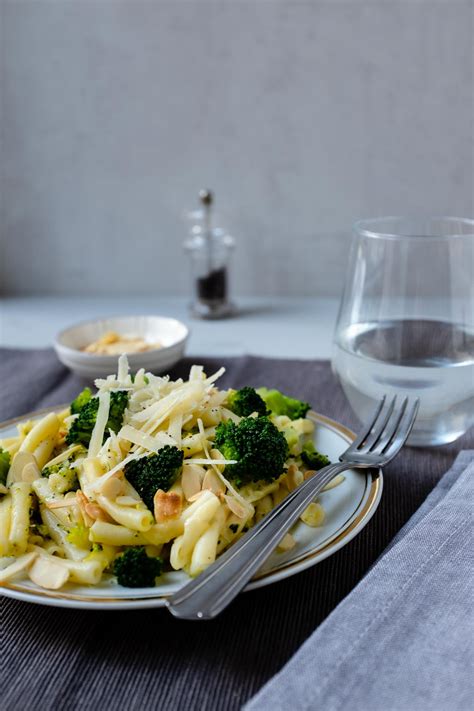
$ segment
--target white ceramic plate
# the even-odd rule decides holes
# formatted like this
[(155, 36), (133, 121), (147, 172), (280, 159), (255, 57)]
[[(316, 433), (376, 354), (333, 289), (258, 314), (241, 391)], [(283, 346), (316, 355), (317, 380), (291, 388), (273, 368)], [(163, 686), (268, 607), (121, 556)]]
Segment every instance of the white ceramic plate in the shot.
[(182, 358), (189, 332), (185, 324), (175, 319), (156, 316), (127, 316), (125, 317), (110, 317), (77, 324), (60, 332), (56, 338), (54, 346), (59, 359), (62, 363), (79, 375), (90, 378), (105, 377), (117, 369), (117, 355), (99, 355), (83, 352), (83, 348), (98, 339), (109, 331), (114, 331), (124, 336), (139, 336), (150, 344), (158, 342), (162, 344), (161, 348), (127, 355), (132, 372), (141, 368), (157, 374), (167, 371)]
[[(326, 519), (321, 527), (311, 528), (299, 521), (292, 532), (298, 544), (293, 549), (285, 553), (274, 553), (246, 589), (250, 590), (277, 582), (312, 566), (336, 552), (356, 536), (368, 522), (378, 506), (382, 490), (382, 472), (375, 474), (368, 471), (352, 470), (345, 473), (345, 482), (321, 495), (320, 500), (326, 512)], [(126, 609), (160, 607), (165, 606), (165, 599), (190, 580), (184, 572), (170, 572), (160, 577), (160, 584), (153, 588), (130, 589), (118, 586), (111, 575), (95, 587), (69, 585), (59, 591), (48, 591), (40, 588), (30, 581), (17, 581), (0, 589), (0, 594), (24, 601), (60, 607), (95, 609)], [(317, 413), (308, 414), (316, 422), (315, 443), (318, 449), (328, 455), (335, 462), (354, 437), (353, 433), (342, 425)], [(33, 417), (28, 415), (0, 425), (0, 439), (15, 434), (15, 423)]]

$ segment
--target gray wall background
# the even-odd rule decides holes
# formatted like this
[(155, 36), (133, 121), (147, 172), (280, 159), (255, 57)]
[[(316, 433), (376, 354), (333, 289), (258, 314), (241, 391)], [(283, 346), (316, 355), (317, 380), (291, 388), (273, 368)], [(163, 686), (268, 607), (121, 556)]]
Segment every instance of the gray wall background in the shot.
[(268, 295), (338, 294), (343, 279), (352, 222), (362, 217), (419, 212), (473, 216), (473, 3), (468, 0), (251, 0), (148, 0), (0, 0), (1, 14), (1, 288), (4, 293), (187, 293), (188, 270), (181, 246), (187, 230), (182, 220), (183, 209), (194, 207), (197, 189), (206, 185), (215, 189), (223, 223), (238, 240), (234, 281), (237, 292)]

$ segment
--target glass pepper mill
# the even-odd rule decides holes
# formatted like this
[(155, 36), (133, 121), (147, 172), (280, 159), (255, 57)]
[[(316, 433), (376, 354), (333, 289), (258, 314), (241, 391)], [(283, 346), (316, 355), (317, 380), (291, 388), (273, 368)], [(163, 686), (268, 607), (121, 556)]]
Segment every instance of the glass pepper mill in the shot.
[(185, 244), (185, 248), (189, 252), (191, 260), (193, 291), (193, 300), (191, 304), (191, 312), (193, 316), (205, 319), (213, 319), (224, 318), (234, 313), (235, 308), (229, 299), (229, 264), (231, 252), (234, 246), (234, 239), (221, 228), (214, 227), (212, 223), (212, 214), (214, 199), (211, 190), (201, 190), (198, 195), (202, 207), (199, 211), (191, 212), (188, 216), (191, 221), (190, 235)]

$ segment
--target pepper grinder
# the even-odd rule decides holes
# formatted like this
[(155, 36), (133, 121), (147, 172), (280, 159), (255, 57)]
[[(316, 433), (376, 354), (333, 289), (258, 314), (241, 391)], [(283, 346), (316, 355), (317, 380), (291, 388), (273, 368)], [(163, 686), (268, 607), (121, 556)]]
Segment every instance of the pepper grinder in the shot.
[(199, 192), (201, 209), (187, 215), (191, 220), (190, 236), (185, 243), (185, 248), (189, 252), (191, 260), (193, 291), (193, 300), (190, 307), (192, 315), (198, 318), (209, 319), (217, 319), (227, 317), (234, 313), (235, 308), (229, 299), (229, 265), (230, 257), (234, 244), (233, 238), (222, 229), (213, 226), (213, 215), (214, 197), (212, 192), (206, 188)]

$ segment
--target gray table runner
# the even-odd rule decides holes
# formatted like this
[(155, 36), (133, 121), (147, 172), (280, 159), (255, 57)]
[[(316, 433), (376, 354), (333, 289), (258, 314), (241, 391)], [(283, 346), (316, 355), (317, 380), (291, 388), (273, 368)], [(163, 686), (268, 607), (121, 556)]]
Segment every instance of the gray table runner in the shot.
[[(238, 709), (275, 675), (333, 609), (352, 590), (451, 465), (458, 451), (474, 447), (472, 431), (452, 445), (431, 450), (407, 449), (386, 469), (385, 489), (379, 509), (365, 530), (343, 549), (315, 567), (280, 583), (241, 596), (217, 620), (204, 624), (174, 620), (165, 610), (118, 612), (95, 612), (46, 608), (1, 598), (1, 651), (4, 673), (0, 681), (2, 709), (70, 710), (75, 709)], [(354, 428), (354, 420), (327, 362), (277, 360), (245, 357), (234, 359), (192, 359), (203, 363), (209, 373), (223, 364), (228, 369), (221, 382), (223, 386), (269, 385), (310, 401), (314, 408)], [(0, 350), (0, 421), (39, 408), (68, 401), (85, 384), (62, 367), (50, 350), (32, 351)], [(173, 376), (186, 375), (191, 362), (188, 358), (175, 369)]]
[(285, 667), (245, 708), (249, 711), (297, 709), (303, 711), (315, 708), (336, 711), (350, 709), (357, 711), (471, 711), (474, 698), (474, 651), (472, 522), (474, 486), (474, 451), (462, 451), (453, 466), (394, 540), (370, 572), (323, 623)]

